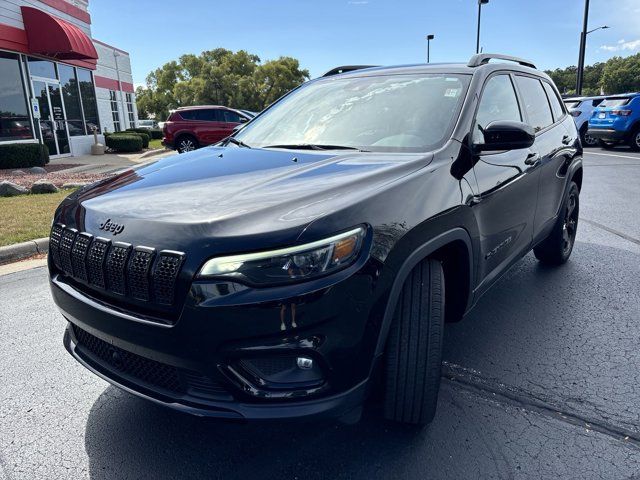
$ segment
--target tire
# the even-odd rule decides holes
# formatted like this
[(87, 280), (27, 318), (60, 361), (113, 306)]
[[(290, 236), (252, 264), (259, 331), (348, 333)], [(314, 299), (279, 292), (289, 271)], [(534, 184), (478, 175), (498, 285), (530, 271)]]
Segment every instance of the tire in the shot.
[(195, 150), (199, 148), (198, 142), (196, 138), (190, 135), (181, 135), (176, 142), (176, 150), (180, 153), (186, 153)]
[(545, 264), (554, 265), (560, 265), (566, 262), (571, 255), (575, 241), (577, 231), (579, 214), (579, 190), (576, 182), (571, 182), (568, 195), (565, 200), (555, 225), (549, 236), (534, 248), (534, 254), (538, 260)]
[(616, 143), (608, 142), (607, 142), (603, 140), (598, 140), (598, 146), (602, 147), (601, 148), (609, 150), (609, 149), (613, 149), (616, 145)]
[(583, 128), (580, 133), (581, 140), (583, 147), (588, 148), (594, 147), (598, 146), (598, 140), (595, 138), (587, 134), (587, 128)]
[(385, 353), (384, 414), (385, 418), (392, 421), (408, 424), (424, 426), (431, 422), (435, 414), (441, 374), (442, 345), (444, 322), (444, 276), (441, 263), (432, 259), (426, 259), (416, 266), (405, 281), (394, 314)]
[(629, 139), (628, 143), (632, 151), (640, 151), (640, 126), (637, 126), (633, 131)]

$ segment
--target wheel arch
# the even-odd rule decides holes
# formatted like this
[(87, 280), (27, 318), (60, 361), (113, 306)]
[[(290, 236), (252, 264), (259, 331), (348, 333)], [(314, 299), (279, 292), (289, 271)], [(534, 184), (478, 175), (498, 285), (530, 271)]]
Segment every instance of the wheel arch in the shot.
[[(421, 245), (408, 256), (401, 265), (393, 281), (386, 304), (375, 353), (376, 357), (380, 356), (384, 351), (394, 314), (395, 308), (405, 281), (414, 267), (427, 258), (434, 257), (442, 262), (445, 278), (445, 321), (458, 321), (473, 303), (472, 280), (474, 276), (474, 271), (472, 241), (468, 232), (464, 228), (456, 227), (438, 235)], [(455, 289), (450, 287), (455, 285)]]

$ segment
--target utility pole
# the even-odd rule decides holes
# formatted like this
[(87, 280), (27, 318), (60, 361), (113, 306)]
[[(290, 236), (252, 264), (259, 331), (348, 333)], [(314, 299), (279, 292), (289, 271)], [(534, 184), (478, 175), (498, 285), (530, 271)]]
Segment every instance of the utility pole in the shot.
[(580, 39), (579, 56), (577, 76), (576, 87), (576, 94), (581, 96), (582, 92), (583, 82), (584, 61), (585, 57), (586, 41), (588, 24), (589, 4), (589, 0), (585, 0), (585, 6), (583, 22), (583, 29), (581, 33)]
[(430, 63), (430, 41), (434, 39), (434, 35), (432, 34), (430, 34), (426, 36), (427, 44), (427, 63)]
[(477, 55), (480, 51), (480, 35), (481, 15), (482, 5), (487, 4), (488, 4), (489, 0), (478, 0), (478, 6), (477, 27), (477, 33), (476, 52)]

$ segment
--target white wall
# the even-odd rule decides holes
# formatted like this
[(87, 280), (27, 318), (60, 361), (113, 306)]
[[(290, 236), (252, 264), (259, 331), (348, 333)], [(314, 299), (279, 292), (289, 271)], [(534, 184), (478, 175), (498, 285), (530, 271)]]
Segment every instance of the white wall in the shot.
[[(22, 18), (20, 7), (22, 6), (33, 7), (52, 14), (81, 28), (87, 35), (91, 36), (90, 25), (85, 23), (78, 19), (51, 7), (37, 0), (0, 0), (0, 24), (4, 24), (24, 30), (24, 24)], [(69, 3), (87, 12), (87, 2), (83, 0), (77, 0)]]

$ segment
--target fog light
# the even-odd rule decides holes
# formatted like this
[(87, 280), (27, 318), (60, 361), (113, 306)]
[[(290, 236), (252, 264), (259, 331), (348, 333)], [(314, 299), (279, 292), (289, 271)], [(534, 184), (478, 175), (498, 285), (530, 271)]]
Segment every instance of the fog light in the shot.
[(305, 357), (297, 357), (296, 362), (297, 362), (297, 366), (301, 369), (308, 370), (313, 368), (313, 361), (311, 358)]

